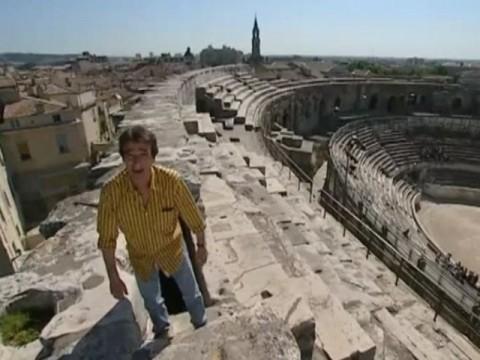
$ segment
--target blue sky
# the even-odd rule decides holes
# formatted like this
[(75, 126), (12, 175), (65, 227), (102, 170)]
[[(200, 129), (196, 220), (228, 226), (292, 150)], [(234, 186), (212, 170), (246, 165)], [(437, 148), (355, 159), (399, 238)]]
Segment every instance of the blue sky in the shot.
[(198, 0), (0, 0), (0, 52), (10, 51), (60, 53), (76, 53), (86, 50), (99, 54), (116, 55), (132, 55), (136, 53), (182, 52), (190, 45), (195, 53), (210, 44), (217, 46), (228, 44), (249, 53), (253, 16), (257, 13), (261, 32), (262, 54), (343, 55), (448, 58), (461, 58), (480, 59), (480, 1), (476, 0), (300, 0), (296, 1), (272, 0)]

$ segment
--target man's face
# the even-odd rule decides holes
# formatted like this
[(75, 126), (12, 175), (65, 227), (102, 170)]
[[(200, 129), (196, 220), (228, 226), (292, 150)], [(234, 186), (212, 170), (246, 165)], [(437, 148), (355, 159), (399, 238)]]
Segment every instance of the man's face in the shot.
[(127, 142), (124, 147), (124, 157), (123, 159), (128, 173), (131, 179), (136, 182), (145, 182), (149, 180), (150, 173), (151, 167), (154, 163), (154, 159), (151, 153), (151, 149), (149, 144), (142, 142)]

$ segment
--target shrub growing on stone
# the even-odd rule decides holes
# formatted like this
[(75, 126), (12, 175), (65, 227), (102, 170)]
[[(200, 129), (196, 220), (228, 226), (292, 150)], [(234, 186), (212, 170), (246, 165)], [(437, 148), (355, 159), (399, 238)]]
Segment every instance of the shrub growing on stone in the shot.
[(31, 313), (27, 312), (13, 312), (0, 316), (0, 335), (4, 344), (11, 346), (23, 346), (37, 339), (40, 333), (42, 325), (39, 321), (34, 319)]

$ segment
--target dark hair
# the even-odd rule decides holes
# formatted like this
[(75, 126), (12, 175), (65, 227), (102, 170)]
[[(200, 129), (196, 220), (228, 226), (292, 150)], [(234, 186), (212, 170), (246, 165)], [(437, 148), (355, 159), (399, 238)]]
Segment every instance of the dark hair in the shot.
[(124, 147), (128, 142), (145, 143), (150, 145), (151, 153), (154, 159), (158, 152), (157, 140), (154, 134), (143, 126), (138, 125), (125, 129), (119, 137), (119, 152), (123, 159), (124, 156)]

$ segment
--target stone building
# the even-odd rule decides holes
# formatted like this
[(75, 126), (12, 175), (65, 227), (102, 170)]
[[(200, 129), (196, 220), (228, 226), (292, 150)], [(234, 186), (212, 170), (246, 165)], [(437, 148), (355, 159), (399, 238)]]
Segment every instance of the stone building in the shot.
[(12, 79), (8, 77), (0, 77), (0, 109), (7, 104), (17, 101), (19, 97), (17, 90), (16, 82)]
[(98, 121), (99, 117), (96, 94), (95, 90), (78, 88), (74, 89), (67, 89), (51, 83), (38, 87), (37, 92), (38, 97), (48, 100), (60, 102), (75, 110), (77, 114), (77, 117), (81, 119), (88, 139), (93, 143), (100, 141), (102, 137), (101, 127)]
[(24, 233), (21, 218), (17, 209), (17, 200), (12, 189), (10, 179), (7, 172), (2, 152), (0, 151), (0, 211), (0, 277), (11, 274), (15, 271), (14, 259), (23, 251), (24, 247), (23, 239)]
[(110, 68), (110, 64), (106, 56), (98, 56), (94, 54), (90, 54), (89, 52), (83, 52), (82, 55), (76, 58), (72, 65), (72, 69), (77, 73), (84, 74), (88, 74), (97, 73), (106, 70)]
[[(99, 140), (99, 128), (95, 116), (84, 116), (84, 109), (76, 109), (58, 101), (28, 97), (24, 97), (19, 100), (4, 107), (3, 117), (0, 123), (0, 141), (8, 170), (11, 174), (14, 186), (19, 195), (22, 211), (27, 225), (33, 225), (42, 219), (57, 202), (64, 197), (84, 190), (91, 154), (92, 144)], [(88, 103), (92, 99), (88, 93), (78, 97), (76, 101)]]

